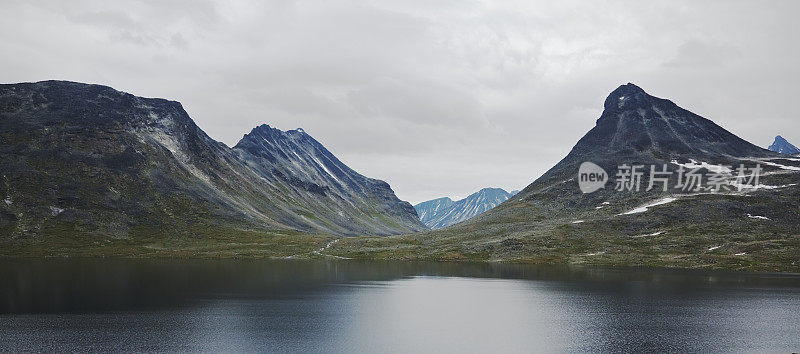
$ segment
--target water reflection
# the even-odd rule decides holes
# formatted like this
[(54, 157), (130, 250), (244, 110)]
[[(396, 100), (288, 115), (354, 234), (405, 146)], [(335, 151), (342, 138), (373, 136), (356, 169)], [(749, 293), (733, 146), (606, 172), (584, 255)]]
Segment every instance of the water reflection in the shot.
[(800, 345), (800, 278), (795, 276), (715, 272), (516, 265), (324, 261), (202, 260), (14, 260), (0, 264), (0, 350), (32, 350), (237, 351), (468, 351), (472, 352), (557, 351), (796, 351)]

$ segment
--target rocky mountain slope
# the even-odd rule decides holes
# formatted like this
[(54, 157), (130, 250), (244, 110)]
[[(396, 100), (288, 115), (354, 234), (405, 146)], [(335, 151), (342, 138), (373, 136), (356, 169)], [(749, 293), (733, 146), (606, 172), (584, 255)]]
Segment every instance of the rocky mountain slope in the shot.
[(420, 203), (414, 206), (421, 221), (427, 226), (432, 229), (439, 229), (450, 226), (469, 219), (493, 208), (511, 197), (519, 191), (507, 192), (500, 188), (485, 188), (463, 199), (454, 202), (448, 197), (440, 198)]
[(773, 143), (769, 146), (768, 150), (779, 153), (784, 154), (800, 154), (800, 148), (796, 147), (790, 143), (785, 139), (779, 135), (777, 135)]
[[(442, 230), (377, 240), (354, 239), (339, 243), (328, 252), (352, 257), (385, 258), (500, 260), (545, 263), (576, 263), (794, 271), (800, 271), (800, 160), (759, 148), (729, 132), (711, 121), (679, 107), (671, 101), (652, 96), (632, 83), (615, 89), (604, 102), (604, 110), (594, 127), (579, 141), (565, 158), (511, 199), (491, 210), (467, 221)], [(580, 187), (579, 171), (584, 162), (591, 162), (606, 171), (607, 176), (593, 193), (583, 193)], [(656, 171), (668, 170), (672, 174), (654, 175), (653, 188), (649, 188), (651, 168)], [(701, 176), (702, 184), (690, 188), (690, 176)], [(746, 166), (741, 180), (737, 170), (741, 165)], [(633, 174), (630, 168), (639, 165)]]
[(340, 161), (321, 144), (301, 129), (284, 131), (263, 125), (255, 128), (241, 139), (233, 149), (238, 157), (273, 186), (280, 190), (281, 197), (287, 199), (283, 222), (303, 231), (306, 223), (315, 221), (312, 227), (341, 235), (359, 235), (372, 234), (385, 235), (424, 229), (412, 216), (416, 213), (409, 203), (399, 200), (386, 182), (369, 178), (359, 174)]
[(450, 197), (443, 197), (422, 202), (414, 206), (415, 209), (420, 219), (426, 226), (431, 227), (427, 223), (442, 215), (448, 211), (452, 210), (452, 207), (455, 202)]
[[(59, 81), (0, 85), (0, 196), (0, 238), (20, 242), (60, 237), (71, 242), (76, 239), (100, 243), (115, 239), (157, 237), (175, 239), (188, 239), (231, 231), (260, 231), (320, 233), (338, 235), (375, 234), (384, 235), (424, 230), (411, 205), (397, 199), (386, 183), (361, 176), (346, 167), (309, 136), (299, 131), (285, 133), (261, 127), (257, 128), (233, 149), (213, 140), (196, 125), (177, 101), (138, 97), (103, 86)], [(343, 172), (335, 178), (324, 176), (326, 169)], [(272, 136), (260, 134), (266, 129)]]

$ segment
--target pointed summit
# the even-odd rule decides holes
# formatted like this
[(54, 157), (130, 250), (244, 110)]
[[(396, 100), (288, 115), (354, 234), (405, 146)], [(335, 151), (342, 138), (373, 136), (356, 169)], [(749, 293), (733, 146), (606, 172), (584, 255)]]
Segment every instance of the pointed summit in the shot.
[(250, 133), (245, 134), (241, 140), (254, 139), (270, 139), (275, 136), (280, 136), (285, 133), (279, 129), (271, 127), (267, 124), (261, 124), (251, 129)]
[(264, 139), (269, 140), (280, 139), (289, 136), (295, 136), (300, 137), (307, 136), (311, 137), (301, 128), (296, 128), (298, 129), (284, 131), (277, 128), (272, 127), (267, 124), (262, 124), (253, 128), (250, 133), (244, 135), (242, 140), (255, 139)]
[(671, 158), (684, 157), (691, 158), (715, 156), (756, 157), (767, 156), (769, 152), (740, 138), (709, 120), (682, 108), (669, 100), (651, 96), (638, 86), (629, 83), (614, 90), (605, 101), (605, 108), (595, 127), (588, 132), (576, 145), (565, 160), (575, 163), (579, 160), (611, 158), (617, 159), (622, 156), (634, 157), (640, 155), (662, 158)]
[(532, 190), (543, 188), (572, 177), (582, 162), (591, 161), (608, 170), (612, 170), (624, 163), (632, 163), (658, 165), (675, 160), (694, 159), (700, 161), (732, 161), (729, 159), (768, 157), (775, 156), (772, 152), (749, 143), (711, 121), (680, 107), (671, 101), (647, 94), (643, 89), (633, 84), (626, 84), (615, 89), (606, 99), (605, 108), (595, 126), (580, 139), (566, 157), (520, 193), (520, 198), (525, 198)]
[(604, 103), (604, 109), (610, 109), (615, 107), (620, 108), (625, 105), (629, 106), (636, 103), (640, 103), (644, 104), (650, 102), (650, 96), (640, 87), (632, 83), (628, 83), (620, 86), (612, 92), (606, 99)]
[(785, 154), (800, 154), (800, 149), (790, 143), (785, 139), (781, 135), (777, 135), (772, 145), (770, 145), (768, 149), (774, 152)]

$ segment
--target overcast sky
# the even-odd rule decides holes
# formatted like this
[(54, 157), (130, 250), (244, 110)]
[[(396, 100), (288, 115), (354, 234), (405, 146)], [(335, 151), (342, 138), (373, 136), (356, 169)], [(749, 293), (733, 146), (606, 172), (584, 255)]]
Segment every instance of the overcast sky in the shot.
[(800, 20), (800, 1), (579, 1), (312, 1), (32, 1), (0, 0), (0, 83), (58, 79), (103, 84), (141, 96), (177, 100), (210, 136), (232, 146), (254, 126), (265, 123), (284, 130), (302, 127), (348, 165), (364, 175), (388, 181), (400, 198), (414, 203), (442, 196), (463, 197), (483, 187), (523, 188), (566, 155), (579, 138), (593, 127), (602, 110), (603, 99), (617, 86), (631, 81), (655, 96), (667, 98), (764, 148), (779, 134), (800, 145), (800, 118), (796, 108), (800, 92)]

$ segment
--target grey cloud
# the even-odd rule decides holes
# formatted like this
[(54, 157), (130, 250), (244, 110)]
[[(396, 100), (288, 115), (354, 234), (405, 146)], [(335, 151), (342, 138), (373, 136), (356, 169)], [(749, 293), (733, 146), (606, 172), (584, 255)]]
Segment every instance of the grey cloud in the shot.
[(92, 11), (90, 12), (85, 12), (77, 14), (68, 15), (67, 19), (74, 22), (99, 26), (102, 27), (110, 27), (128, 29), (132, 29), (137, 27), (137, 23), (129, 15), (122, 11)]
[(738, 50), (728, 45), (716, 43), (709, 43), (696, 39), (692, 39), (680, 45), (677, 49), (676, 56), (664, 65), (668, 67), (689, 67), (695, 69), (719, 68), (729, 62), (735, 60), (741, 55)]
[(178, 100), (209, 135), (230, 145), (256, 125), (266, 123), (286, 130), (302, 127), (359, 172), (388, 181), (400, 197), (413, 202), (444, 195), (463, 196), (485, 186), (521, 189), (562, 158), (599, 117), (605, 96), (620, 84), (633, 81), (652, 94), (667, 98), (718, 123), (746, 139), (766, 147), (777, 133), (800, 144), (800, 121), (792, 104), (798, 95), (800, 43), (793, 38), (800, 32), (800, 22), (793, 18), (800, 6), (796, 1), (772, 1), (768, 6), (752, 1), (440, 1), (200, 1), (14, 1), (4, 1), (0, 15), (0, 53), (0, 77), (1, 82), (63, 79), (104, 84), (139, 95)]
[(380, 80), (369, 86), (350, 93), (347, 101), (365, 117), (382, 117), (403, 120), (423, 125), (439, 125), (451, 129), (474, 128), (483, 122), (483, 114), (481, 106), (471, 94), (455, 89), (424, 82), (409, 82), (397, 80), (386, 79)]

